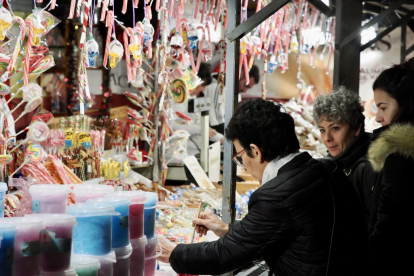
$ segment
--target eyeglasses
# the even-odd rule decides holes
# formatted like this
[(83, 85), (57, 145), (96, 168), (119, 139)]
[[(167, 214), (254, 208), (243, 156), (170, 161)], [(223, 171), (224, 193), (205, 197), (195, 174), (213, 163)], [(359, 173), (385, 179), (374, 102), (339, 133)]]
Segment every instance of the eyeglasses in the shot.
[(236, 165), (241, 166), (243, 166), (243, 163), (242, 156), (246, 150), (247, 149), (243, 149), (243, 150), (239, 152), (234, 155), (233, 156), (232, 158)]

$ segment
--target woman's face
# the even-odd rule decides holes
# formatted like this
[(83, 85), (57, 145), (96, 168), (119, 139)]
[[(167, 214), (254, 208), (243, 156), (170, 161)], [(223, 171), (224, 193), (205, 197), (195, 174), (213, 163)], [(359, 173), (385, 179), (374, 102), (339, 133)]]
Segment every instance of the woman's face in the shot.
[(349, 123), (341, 123), (328, 120), (327, 116), (321, 116), (319, 125), (319, 129), (321, 133), (322, 140), (329, 152), (332, 157), (335, 157), (342, 153), (350, 142), (360, 133), (360, 129), (356, 130), (352, 129)]
[(399, 108), (399, 106), (397, 102), (394, 98), (390, 97), (388, 93), (385, 91), (381, 89), (377, 89), (375, 90), (374, 91), (374, 100), (378, 109), (376, 116), (376, 122), (380, 123), (383, 127), (384, 126), (391, 124), (395, 115)]

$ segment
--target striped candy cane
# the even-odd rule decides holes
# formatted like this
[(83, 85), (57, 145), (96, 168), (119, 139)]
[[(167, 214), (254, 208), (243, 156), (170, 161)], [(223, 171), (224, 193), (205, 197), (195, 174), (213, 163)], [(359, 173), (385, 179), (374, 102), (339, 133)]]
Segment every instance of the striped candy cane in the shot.
[(79, 17), (80, 16), (81, 8), (82, 4), (84, 0), (78, 0), (76, 8), (76, 17)]
[(116, 26), (113, 26), (114, 17), (113, 12), (111, 9), (110, 11), (108, 11), (106, 18), (106, 26), (108, 29), (106, 43), (104, 58), (103, 62), (103, 66), (107, 66), (108, 57), (109, 51), (109, 45), (111, 40), (111, 36), (113, 31), (113, 28)]
[(76, 0), (71, 0), (70, 11), (68, 18), (69, 19), (73, 19), (74, 13), (75, 12)]
[(22, 44), (25, 37), (25, 31), (26, 25), (23, 19), (20, 17), (15, 16), (15, 20), (19, 23), (20, 27), (20, 35), (17, 39), (16, 45), (11, 59), (9, 64), (7, 68), (7, 71), (11, 72), (14, 66), (17, 59), (17, 57), (22, 47)]
[(217, 31), (217, 28), (219, 20), (220, 12), (221, 14), (222, 2), (224, 0), (219, 0), (218, 5), (217, 14), (216, 12), (215, 27), (215, 31)]
[(134, 4), (134, 8), (138, 8), (139, 0), (135, 0)]
[(103, 3), (102, 8), (100, 21), (104, 21), (105, 19), (105, 17), (108, 7), (109, 0), (103, 0)]
[(51, 3), (50, 9), (48, 10), (54, 10), (56, 6), (56, 0), (51, 0), (50, 4)]
[(27, 20), (25, 22), (26, 24), (29, 28), (29, 36), (26, 45), (26, 50), (25, 59), (24, 72), (23, 76), (24, 86), (27, 86), (28, 84), (28, 78), (30, 66), (30, 57), (33, 39), (33, 26), (31, 22)]
[(87, 0), (83, 0), (82, 4), (83, 6), (83, 20), (82, 31), (79, 46), (80, 49), (82, 49), (86, 39), (86, 31), (88, 23), (89, 13), (90, 5), (92, 0), (86, 1)]
[(125, 14), (127, 10), (127, 6), (128, 2), (127, 4), (128, 0), (123, 0), (123, 2), (122, 13)]
[(129, 49), (129, 42), (134, 43), (135, 43), (135, 40), (133, 30), (132, 28), (126, 28), (124, 31), (123, 35), (124, 43), (124, 49), (127, 67), (127, 71), (128, 81), (134, 81), (135, 79), (135, 74), (133, 74), (133, 71), (131, 67), (131, 59)]

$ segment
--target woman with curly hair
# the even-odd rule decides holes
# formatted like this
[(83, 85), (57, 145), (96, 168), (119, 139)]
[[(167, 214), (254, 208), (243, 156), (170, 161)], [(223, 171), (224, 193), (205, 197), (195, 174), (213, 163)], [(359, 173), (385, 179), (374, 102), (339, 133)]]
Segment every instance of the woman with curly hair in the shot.
[(412, 173), (414, 166), (414, 58), (403, 63), (392, 67), (382, 72), (375, 81), (373, 85), (375, 104), (379, 108), (375, 120), (383, 126), (374, 131), (374, 140), (369, 148), (368, 156), (373, 168), (378, 174), (378, 178), (373, 188), (373, 206), (371, 212), (369, 227), (370, 235), (370, 243), (375, 255), (376, 261), (382, 275), (407, 275), (412, 274), (412, 259), (414, 255), (411, 251), (414, 247), (414, 239), (411, 226), (411, 218), (414, 212), (414, 206), (412, 198), (414, 194), (414, 183)]
[(337, 87), (331, 94), (318, 96), (314, 104), (313, 117), (321, 133), (322, 140), (326, 147), (332, 160), (337, 166), (348, 178), (353, 185), (359, 197), (363, 210), (365, 221), (368, 226), (370, 212), (372, 205), (372, 187), (377, 175), (373, 171), (371, 166), (366, 156), (372, 135), (364, 131), (364, 120), (363, 109), (359, 95), (351, 91), (344, 87)]

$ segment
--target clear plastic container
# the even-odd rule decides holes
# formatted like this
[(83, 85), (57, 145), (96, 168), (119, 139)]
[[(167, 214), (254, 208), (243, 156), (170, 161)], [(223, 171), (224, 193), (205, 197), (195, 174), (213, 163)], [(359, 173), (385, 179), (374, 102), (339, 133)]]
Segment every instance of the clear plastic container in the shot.
[(113, 187), (108, 185), (92, 184), (83, 184), (81, 185), (75, 185), (73, 191), (75, 195), (75, 202), (78, 203), (85, 203), (87, 200), (95, 198), (100, 198), (104, 196), (106, 194), (115, 192)]
[(131, 243), (127, 246), (122, 248), (114, 248), (115, 253), (116, 257), (116, 262), (113, 266), (113, 275), (120, 276), (129, 276), (130, 266), (130, 257), (133, 251)]
[(75, 269), (78, 276), (97, 276), (98, 274), (98, 270), (99, 270), (101, 266), (100, 262), (97, 258), (92, 256), (78, 255), (72, 255), (71, 260), (71, 266)]
[(145, 267), (144, 274), (146, 276), (154, 276), (154, 275), (156, 268), (156, 259), (158, 256), (156, 250), (158, 242), (158, 238), (159, 237), (155, 236), (149, 239), (148, 238), (147, 244), (145, 247), (145, 262), (144, 269)]
[(111, 253), (106, 255), (100, 256), (96, 256), (96, 257), (100, 262), (101, 266), (99, 270), (98, 271), (98, 276), (113, 276), (113, 267), (114, 263), (118, 260), (116, 260), (115, 252), (113, 250)]
[(132, 201), (129, 210), (129, 225), (130, 239), (134, 239), (141, 238), (144, 234), (144, 204), (146, 197), (146, 193), (142, 191), (123, 191), (114, 193), (114, 196), (119, 196), (123, 198), (128, 198)]
[(43, 221), (45, 229), (41, 231), (41, 272), (49, 272), (64, 271), (70, 269), (70, 260), (72, 245), (72, 238), (73, 228), (76, 223), (76, 219), (73, 215), (61, 214), (34, 214), (30, 215), (26, 215), (26, 217), (38, 219)]
[(18, 276), (39, 275), (40, 273), (41, 252), (40, 233), (44, 228), (43, 222), (39, 219), (24, 217), (15, 217), (11, 218), (0, 218), (0, 225), (12, 225), (16, 227), (17, 231), (15, 237), (13, 259), (14, 257), (13, 276)]
[(44, 276), (79, 276), (74, 268), (70, 268), (68, 269), (63, 271), (47, 272), (43, 271), (42, 274)]
[(155, 234), (155, 225), (156, 213), (156, 209), (158, 202), (158, 197), (157, 193), (147, 192), (146, 195), (145, 207), (144, 216), (144, 235), (149, 239), (151, 239)]
[(112, 217), (120, 214), (114, 210), (114, 206), (110, 206), (97, 202), (95, 203), (84, 203), (71, 205), (68, 209), (68, 213), (76, 217), (77, 224), (74, 228), (73, 237), (73, 254), (99, 255), (105, 255), (110, 253), (112, 249)]
[(145, 236), (142, 237), (142, 238), (131, 240), (131, 244), (133, 249), (133, 251), (130, 257), (130, 275), (133, 276), (142, 276), (144, 275), (145, 253), (145, 248), (147, 244), (147, 240)]
[(3, 218), (4, 216), (5, 200), (6, 192), (8, 189), (8, 187), (6, 183), (0, 182), (0, 218)]
[(32, 213), (44, 213), (65, 214), (67, 207), (67, 199), (70, 189), (67, 185), (49, 184), (30, 185), (29, 191), (31, 195), (32, 199)]
[(0, 224), (0, 275), (8, 276), (12, 276), (13, 268), (13, 253), (15, 240), (15, 236), (17, 232), (15, 225), (4, 224)]
[(121, 214), (113, 217), (112, 237), (112, 248), (120, 248), (128, 246), (130, 242), (129, 239), (129, 208), (132, 202), (127, 198), (122, 198), (118, 196), (113, 196), (113, 194), (109, 194), (103, 198), (93, 199), (86, 201), (89, 202), (100, 202), (113, 205), (115, 209), (115, 211)]

